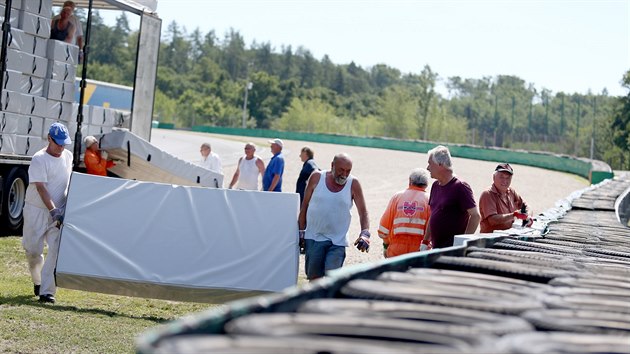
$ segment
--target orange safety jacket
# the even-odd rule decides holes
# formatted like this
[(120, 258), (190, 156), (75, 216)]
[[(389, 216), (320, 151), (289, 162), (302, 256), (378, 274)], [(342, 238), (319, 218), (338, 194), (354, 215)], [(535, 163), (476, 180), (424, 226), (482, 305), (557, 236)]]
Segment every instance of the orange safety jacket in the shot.
[(103, 176), (107, 176), (107, 169), (115, 165), (113, 161), (108, 161), (101, 158), (100, 154), (93, 151), (89, 149), (86, 149), (84, 157), (84, 161), (86, 168), (88, 174)]
[(386, 252), (387, 258), (392, 257), (407, 253), (418, 251), (424, 236), (430, 214), (429, 197), (424, 187), (411, 186), (407, 189), (397, 193), (390, 200), (387, 208), (381, 218), (378, 233), (379, 237), (383, 238), (383, 243), (388, 245)]

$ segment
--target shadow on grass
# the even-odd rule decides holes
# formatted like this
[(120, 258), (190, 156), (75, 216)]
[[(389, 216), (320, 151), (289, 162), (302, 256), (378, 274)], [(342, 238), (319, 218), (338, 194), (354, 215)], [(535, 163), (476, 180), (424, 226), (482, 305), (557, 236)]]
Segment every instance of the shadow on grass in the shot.
[(43, 303), (38, 301), (38, 297), (25, 295), (20, 295), (18, 296), (0, 296), (0, 305), (19, 306), (25, 306), (44, 307), (51, 310), (68, 312), (72, 312), (80, 314), (87, 314), (102, 315), (114, 318), (117, 317), (122, 317), (132, 319), (137, 319), (151, 321), (159, 324), (173, 320), (154, 316), (137, 316), (122, 314), (112, 311), (90, 308), (81, 308), (73, 306)]

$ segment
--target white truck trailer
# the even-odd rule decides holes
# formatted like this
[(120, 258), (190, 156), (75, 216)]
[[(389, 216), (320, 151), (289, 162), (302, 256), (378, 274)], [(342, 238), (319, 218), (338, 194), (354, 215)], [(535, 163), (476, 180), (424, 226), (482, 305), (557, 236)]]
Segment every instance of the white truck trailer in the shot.
[(68, 126), (74, 143), (70, 148), (75, 156), (75, 170), (78, 166), (83, 136), (108, 133), (114, 126), (124, 126), (139, 137), (149, 140), (150, 136), (161, 25), (161, 21), (156, 14), (157, 0), (75, 0), (76, 7), (87, 9), (87, 22), (84, 26), (84, 61), (88, 64), (89, 48), (99, 43), (90, 43), (92, 9), (106, 9), (119, 10), (140, 16), (140, 24), (132, 102), (130, 115), (123, 115), (116, 110), (96, 106), (80, 105), (75, 100), (75, 78), (81, 78), (79, 101), (85, 103), (84, 92), (86, 85), (87, 65), (83, 65), (81, 73), (77, 72), (78, 47), (62, 42), (49, 39), (53, 6), (63, 6), (63, 0), (0, 0), (1, 33), (0, 62), (1, 81), (0, 102), (0, 234), (20, 234), (23, 221), (22, 212), (28, 179), (28, 170), (32, 154), (46, 146), (48, 126), (59, 120)]

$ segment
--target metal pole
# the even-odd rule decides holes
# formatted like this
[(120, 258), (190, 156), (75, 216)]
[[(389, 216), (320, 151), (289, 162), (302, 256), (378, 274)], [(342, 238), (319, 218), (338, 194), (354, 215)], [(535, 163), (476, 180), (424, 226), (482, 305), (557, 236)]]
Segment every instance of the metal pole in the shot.
[(89, 0), (87, 21), (83, 51), (83, 58), (82, 71), (80, 85), (80, 96), (77, 119), (77, 130), (75, 134), (73, 164), (75, 172), (78, 169), (80, 161), (80, 157), (82, 142), (82, 133), (81, 133), (83, 118), (83, 104), (85, 95), (88, 60), (90, 46), (91, 24), (92, 16), (93, 0)]
[(581, 101), (579, 96), (578, 95), (577, 100), (578, 102), (576, 120), (576, 127), (575, 146), (575, 156), (578, 156), (579, 132), (580, 112), (580, 107)]
[(592, 160), (594, 156), (594, 139), (596, 126), (595, 122), (596, 118), (596, 97), (593, 97), (593, 114), (592, 131), (591, 136), (590, 155), (590, 159)]
[(242, 128), (244, 129), (246, 128), (247, 112), (247, 106), (248, 94), (249, 88), (248, 90), (249, 82), (247, 82), (245, 86), (244, 101), (243, 105), (242, 124)]

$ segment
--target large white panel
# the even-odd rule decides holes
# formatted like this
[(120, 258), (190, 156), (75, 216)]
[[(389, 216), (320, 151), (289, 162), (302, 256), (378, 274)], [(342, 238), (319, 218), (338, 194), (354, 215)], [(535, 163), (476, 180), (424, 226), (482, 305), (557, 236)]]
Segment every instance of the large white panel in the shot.
[(44, 87), (44, 97), (49, 99), (61, 101), (66, 102), (73, 102), (75, 97), (75, 84), (72, 82), (52, 80), (46, 80)]
[(101, 107), (95, 106), (90, 106), (90, 124), (104, 126), (116, 126), (116, 110), (108, 108)]
[(31, 52), (33, 55), (41, 57), (46, 57), (47, 53), (47, 46), (48, 40), (47, 38), (39, 37), (34, 37), (33, 40), (34, 41), (33, 48)]
[(47, 118), (58, 119), (64, 121), (76, 121), (76, 115), (73, 115), (73, 109), (75, 103), (69, 102), (65, 102), (52, 100), (47, 101), (48, 108), (47, 113)]
[(18, 129), (19, 121), (23, 116), (15, 113), (5, 112), (0, 112), (0, 133), (9, 134), (18, 134)]
[(135, 181), (73, 173), (70, 184), (56, 273), (58, 286), (116, 294), (169, 299), (213, 302), (215, 296), (224, 296), (229, 293), (276, 292), (296, 284), (298, 268), (297, 223), (299, 200), (297, 194), (202, 188)]
[(65, 81), (74, 83), (76, 76), (76, 66), (68, 63), (50, 60), (48, 62), (47, 78), (60, 81)]
[(48, 59), (65, 62), (71, 64), (77, 64), (78, 60), (78, 56), (79, 50), (78, 46), (74, 45), (64, 42), (52, 39), (49, 39), (48, 42), (47, 55)]
[[(19, 26), (24, 32), (40, 37), (45, 38), (49, 38), (51, 33), (51, 22), (50, 18), (46, 18), (33, 13), (28, 12), (20, 9), (19, 14)], [(27, 3), (34, 0), (28, 0)]]
[[(19, 27), (19, 12), (16, 10), (12, 10), (10, 17), (10, 23), (12, 28), (16, 28)], [(6, 7), (5, 7), (4, 4), (0, 5), (0, 22), (4, 22), (4, 16)], [(3, 32), (1, 31), (0, 31), (1, 34)]]
[(45, 82), (46, 81), (42, 78), (34, 76), (25, 76), (25, 84), (26, 86), (23, 92), (31, 95), (38, 96), (42, 96)]
[(9, 41), (8, 48), (14, 49), (28, 53), (32, 52), (33, 44), (33, 36), (29, 36), (23, 31), (19, 29), (15, 28), (11, 28), (8, 38)]
[(42, 138), (37, 136), (31, 136), (12, 134), (2, 134), (2, 146), (0, 146), (0, 152), (10, 153), (18, 155), (23, 155), (32, 156), (44, 146), (42, 142)]
[(7, 154), (15, 154), (16, 135), (12, 133), (11, 134), (1, 133), (0, 131), (0, 153)]
[(127, 131), (121, 130), (115, 130), (103, 137), (100, 144), (102, 149), (107, 150), (112, 158), (124, 161), (109, 170), (124, 178), (191, 186), (222, 187), (224, 175), (206, 169), (178, 158), (163, 151), (137, 136)]
[(21, 113), (42, 117), (46, 117), (48, 113), (47, 109), (48, 109), (47, 101), (44, 97), (29, 95), (23, 95), (23, 99), (25, 100), (25, 108), (26, 110)]
[(86, 134), (96, 136), (105, 134), (113, 132), (112, 131), (112, 127), (110, 126), (102, 126), (89, 124), (88, 127), (88, 133)]
[(46, 58), (33, 55), (27, 53), (23, 53), (23, 60), (28, 61), (29, 69), (26, 71), (24, 71), (24, 74), (35, 76), (39, 78), (45, 78), (46, 76), (48, 61)]
[(28, 12), (36, 14), (43, 17), (48, 18), (49, 23), (52, 16), (52, 0), (26, 0), (22, 2), (21, 9)]
[(0, 97), (0, 103), (2, 107), (2, 111), (4, 111), (23, 114), (27, 114), (29, 104), (27, 101), (27, 97), (24, 97), (25, 95), (19, 92), (6, 90), (3, 90)]
[(34, 136), (41, 137), (42, 133), (44, 118), (36, 117), (26, 115), (8, 112), (0, 112), (0, 133), (9, 134), (14, 134), (28, 136)]
[(28, 55), (28, 53), (24, 53), (14, 49), (7, 49), (7, 58), (6, 69), (17, 71), (21, 73), (30, 71), (31, 67), (31, 63), (25, 60), (24, 59), (24, 55)]
[(43, 91), (44, 83), (44, 79), (31, 76), (25, 75), (20, 72), (13, 70), (5, 70), (5, 79), (3, 89), (32, 95), (41, 96)]
[(23, 92), (25, 79), (23, 74), (21, 72), (13, 70), (6, 70), (4, 77), (4, 84), (2, 88), (5, 90), (7, 90), (19, 92)]

